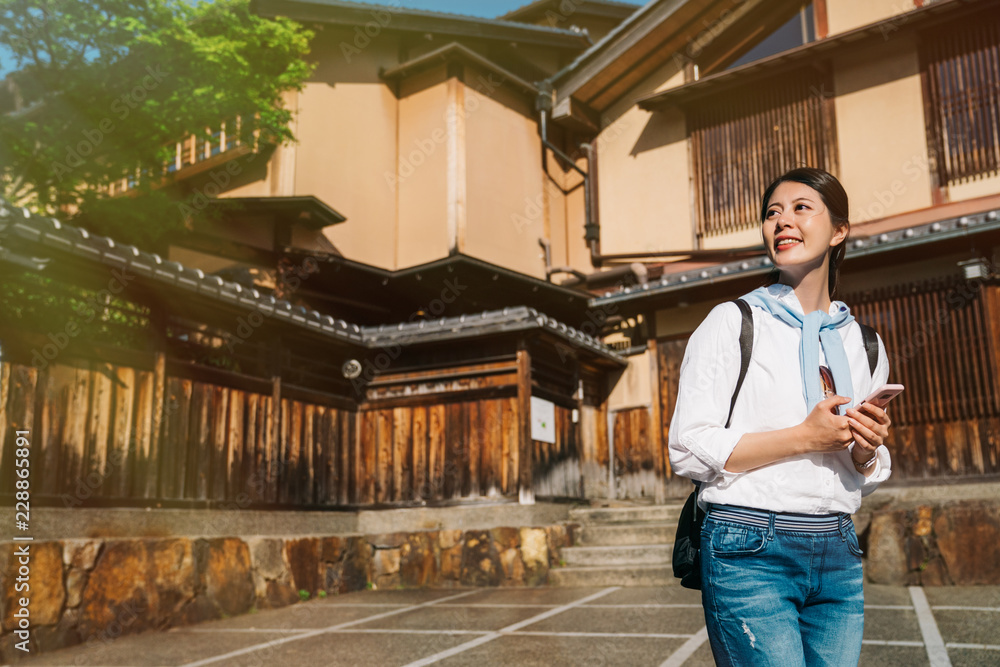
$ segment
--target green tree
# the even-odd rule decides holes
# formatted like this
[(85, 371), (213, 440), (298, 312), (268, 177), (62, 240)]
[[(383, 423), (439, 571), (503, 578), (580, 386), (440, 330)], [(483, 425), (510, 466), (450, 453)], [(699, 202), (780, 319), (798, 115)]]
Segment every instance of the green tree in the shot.
[[(0, 195), (40, 213), (91, 221), (127, 240), (153, 243), (160, 233), (181, 223), (177, 206), (164, 205), (171, 196), (182, 196), (161, 166), (172, 154), (171, 144), (193, 133), (206, 136), (225, 119), (252, 118), (259, 148), (295, 140), (289, 128), (292, 113), (283, 106), (283, 92), (300, 89), (313, 67), (304, 61), (313, 34), (289, 19), (265, 19), (251, 12), (249, 0), (219, 0), (194, 4), (179, 0), (0, 0), (0, 41), (13, 55), (14, 63), (0, 63), (11, 72), (6, 89), (6, 113), (0, 113)], [(110, 201), (95, 190), (127, 174), (138, 174), (136, 196)]]

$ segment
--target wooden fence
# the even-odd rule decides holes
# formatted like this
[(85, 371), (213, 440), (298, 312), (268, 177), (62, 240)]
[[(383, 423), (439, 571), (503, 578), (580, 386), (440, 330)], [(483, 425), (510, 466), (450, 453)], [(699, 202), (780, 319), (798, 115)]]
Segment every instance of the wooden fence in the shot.
[[(165, 353), (137, 355), (149, 363), (134, 364), (61, 359), (43, 369), (6, 359), (0, 366), (0, 495), (13, 493), (14, 430), (30, 430), (32, 499), (41, 504), (279, 507), (309, 508), (420, 504), (460, 499), (517, 497), (521, 494), (579, 497), (582, 492), (582, 466), (602, 448), (598, 442), (584, 444), (578, 410), (582, 402), (551, 392), (552, 378), (533, 378), (529, 351), (520, 350), (507, 361), (473, 364), (442, 370), (384, 374), (370, 385), (366, 402), (352, 408), (343, 399), (273, 381), (168, 360)], [(532, 392), (555, 399), (555, 443), (531, 440), (527, 405)], [(590, 428), (591, 439), (601, 432)]]
[[(893, 458), (893, 482), (1000, 475), (1000, 286), (951, 279), (896, 286), (843, 297), (859, 320), (874, 326), (884, 341), (890, 361), (890, 381), (903, 384), (906, 389), (889, 409), (893, 424), (888, 445)], [(665, 444), (676, 399), (677, 380), (687, 338), (657, 341), (662, 438)], [(672, 479), (667, 462), (666, 480)]]
[(51, 365), (42, 371), (28, 365), (6, 362), (0, 365), (0, 425), (3, 439), (0, 448), (0, 493), (12, 492), (12, 444), (15, 429), (30, 430), (32, 495), (69, 506), (103, 501), (111, 503), (147, 501), (216, 504), (304, 506), (349, 503), (359, 494), (353, 412), (280, 396), (280, 383), (275, 383), (275, 393), (265, 394), (183, 377), (167, 377), (164, 355), (158, 355), (152, 371), (97, 362)]

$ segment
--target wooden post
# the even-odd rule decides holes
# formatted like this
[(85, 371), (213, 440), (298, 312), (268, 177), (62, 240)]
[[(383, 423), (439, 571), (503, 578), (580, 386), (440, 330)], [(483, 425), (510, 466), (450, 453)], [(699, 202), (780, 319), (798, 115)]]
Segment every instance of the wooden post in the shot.
[(658, 503), (663, 502), (665, 495), (665, 485), (667, 478), (666, 466), (667, 456), (663, 446), (661, 408), (661, 385), (659, 369), (658, 348), (655, 338), (649, 337), (647, 345), (647, 349), (650, 356), (649, 362), (651, 397), (649, 434), (657, 480), (654, 500)]
[(269, 442), (265, 450), (264, 463), (265, 487), (264, 500), (270, 502), (276, 502), (277, 496), (278, 472), (282, 464), (281, 458), (282, 454), (279, 435), (281, 431), (281, 378), (277, 374), (272, 377), (272, 392), (270, 408), (270, 420)]
[(532, 474), (533, 470), (533, 450), (531, 436), (531, 416), (530, 412), (531, 382), (530, 354), (523, 340), (517, 351), (517, 390), (518, 412), (518, 449), (519, 455), (518, 478), (518, 485), (519, 503), (524, 504), (534, 504), (534, 499)]

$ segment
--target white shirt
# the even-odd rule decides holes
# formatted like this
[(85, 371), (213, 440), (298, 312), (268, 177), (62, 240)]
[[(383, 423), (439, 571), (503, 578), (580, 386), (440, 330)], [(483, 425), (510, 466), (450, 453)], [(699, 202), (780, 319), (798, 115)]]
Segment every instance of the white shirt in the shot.
[[(677, 402), (668, 430), (669, 460), (675, 474), (702, 481), (699, 503), (729, 504), (776, 511), (818, 514), (839, 512), (854, 513), (860, 508), (861, 499), (891, 475), (891, 460), (886, 446), (879, 446), (874, 472), (867, 478), (854, 468), (849, 448), (835, 453), (812, 453), (795, 456), (742, 473), (727, 472), (723, 467), (743, 434), (776, 430), (800, 424), (808, 415), (802, 384), (799, 354), (801, 329), (791, 327), (762, 309), (753, 306), (754, 340), (749, 368), (734, 408), (730, 429), (725, 428), (731, 399), (738, 378), (741, 358), (739, 340), (742, 318), (738, 305), (728, 302), (716, 306), (690, 337), (681, 366)], [(887, 380), (889, 371), (886, 351), (879, 337), (879, 361), (872, 376), (858, 323), (854, 321), (837, 329), (842, 336), (851, 371), (855, 406)], [(802, 309), (791, 286), (776, 284), (767, 288), (773, 296), (802, 313)], [(829, 314), (836, 313), (842, 302), (832, 302)], [(820, 365), (826, 362), (820, 345)]]

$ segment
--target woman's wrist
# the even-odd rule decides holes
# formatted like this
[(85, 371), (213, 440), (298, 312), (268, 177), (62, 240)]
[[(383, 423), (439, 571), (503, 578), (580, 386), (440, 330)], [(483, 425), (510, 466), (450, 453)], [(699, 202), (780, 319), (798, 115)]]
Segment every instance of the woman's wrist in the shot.
[[(855, 457), (852, 450), (852, 461), (856, 470), (867, 477), (873, 472), (877, 461), (877, 452), (871, 452), (871, 456), (866, 459), (867, 460), (860, 461)], [(854, 450), (860, 449), (859, 447), (855, 446)]]

